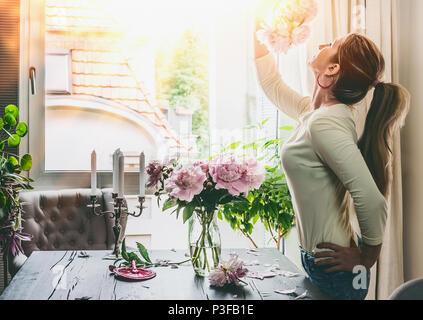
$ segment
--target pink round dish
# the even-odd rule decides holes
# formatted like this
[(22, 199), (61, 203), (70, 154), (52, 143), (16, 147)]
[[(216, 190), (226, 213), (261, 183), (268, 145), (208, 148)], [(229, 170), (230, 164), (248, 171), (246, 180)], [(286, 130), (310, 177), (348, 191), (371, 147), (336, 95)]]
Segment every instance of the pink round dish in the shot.
[(157, 274), (153, 271), (140, 268), (138, 268), (137, 269), (135, 260), (133, 260), (132, 263), (132, 267), (119, 267), (119, 268), (112, 265), (109, 266), (109, 270), (115, 274), (115, 275), (123, 280), (129, 280), (136, 281), (147, 280), (155, 277), (156, 275)]

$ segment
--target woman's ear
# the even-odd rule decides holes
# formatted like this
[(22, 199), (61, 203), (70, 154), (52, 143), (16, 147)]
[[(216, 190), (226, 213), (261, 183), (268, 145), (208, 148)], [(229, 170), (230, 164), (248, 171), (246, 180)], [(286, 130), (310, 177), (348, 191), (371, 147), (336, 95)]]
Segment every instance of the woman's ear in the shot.
[(325, 73), (326, 76), (334, 76), (338, 74), (340, 70), (340, 65), (336, 63), (333, 63), (329, 65), (326, 70)]

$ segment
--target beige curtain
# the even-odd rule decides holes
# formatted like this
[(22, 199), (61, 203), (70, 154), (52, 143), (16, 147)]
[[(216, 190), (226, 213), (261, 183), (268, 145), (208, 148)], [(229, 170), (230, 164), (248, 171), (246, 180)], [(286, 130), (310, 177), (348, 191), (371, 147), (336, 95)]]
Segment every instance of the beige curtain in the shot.
[[(308, 57), (312, 56), (316, 51), (319, 44), (331, 42), (335, 39), (351, 32), (358, 32), (364, 34), (373, 40), (383, 52), (386, 62), (386, 71), (384, 81), (389, 82), (398, 82), (398, 68), (397, 25), (396, 8), (399, 4), (399, 0), (318, 0), (320, 9), (319, 14), (313, 25), (313, 36), (306, 48)], [(371, 270), (372, 274), (369, 292), (367, 299), (386, 299), (398, 286), (404, 282), (403, 273), (403, 220), (401, 170), (401, 155), (400, 132), (396, 132), (394, 136), (393, 155), (393, 182), (391, 194), (388, 200), (389, 204), (389, 210), (385, 236), (381, 255), (378, 262)], [(363, 101), (363, 102), (356, 106), (354, 113), (358, 136), (362, 136), (366, 116), (373, 96), (373, 89)], [(310, 71), (308, 78), (308, 91), (312, 92), (314, 81), (313, 76)], [(356, 230), (359, 230), (357, 220), (353, 219), (353, 224)], [(354, 211), (353, 203), (350, 208)]]

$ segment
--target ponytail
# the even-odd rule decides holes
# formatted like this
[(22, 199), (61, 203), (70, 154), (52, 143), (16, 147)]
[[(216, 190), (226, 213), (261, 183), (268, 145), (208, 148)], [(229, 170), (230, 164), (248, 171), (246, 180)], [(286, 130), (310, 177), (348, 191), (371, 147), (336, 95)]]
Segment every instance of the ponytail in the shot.
[[(349, 106), (355, 105), (365, 98), (371, 88), (374, 87), (373, 98), (367, 115), (363, 134), (358, 142), (358, 146), (378, 188), (385, 198), (388, 198), (392, 180), (392, 154), (393, 136), (396, 130), (403, 127), (409, 108), (410, 95), (402, 85), (374, 81), (381, 78), (385, 70), (385, 59), (375, 43), (366, 37), (357, 33), (353, 33), (348, 35), (340, 46), (333, 62), (339, 63), (341, 67), (337, 80), (332, 87), (332, 93), (336, 100)], [(350, 215), (349, 205), (352, 197), (339, 180), (336, 187), (336, 194), (341, 214), (340, 218), (345, 228), (351, 232)]]
[(387, 199), (392, 181), (392, 172), (391, 168), (392, 156), (392, 140), (394, 132), (402, 127), (409, 109), (409, 94), (407, 90), (400, 85), (380, 82), (376, 85), (372, 102), (367, 115), (363, 134), (358, 142), (358, 146), (377, 185), (381, 192)]

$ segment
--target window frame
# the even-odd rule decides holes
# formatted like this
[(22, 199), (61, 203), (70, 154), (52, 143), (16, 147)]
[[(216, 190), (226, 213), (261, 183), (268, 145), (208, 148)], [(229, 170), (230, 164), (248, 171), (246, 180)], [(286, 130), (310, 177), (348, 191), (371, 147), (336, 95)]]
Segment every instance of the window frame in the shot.
[[(32, 185), (38, 190), (47, 190), (53, 187), (57, 189), (80, 188), (90, 188), (90, 171), (55, 171), (45, 170), (45, 106), (46, 102), (45, 79), (45, 2), (44, 0), (37, 1), (21, 0), (21, 56), (20, 85), (20, 106), (21, 118), (28, 123), (29, 127), (28, 139), (20, 146), (19, 154), (31, 153), (33, 160), (33, 167), (29, 174), (30, 177), (35, 180)], [(135, 195), (139, 193), (139, 183), (138, 172), (125, 172), (125, 194), (131, 195)], [(97, 171), (97, 188), (112, 188), (112, 171)], [(32, 95), (30, 91), (30, 83), (28, 71), (30, 67), (36, 68), (36, 94)]]

